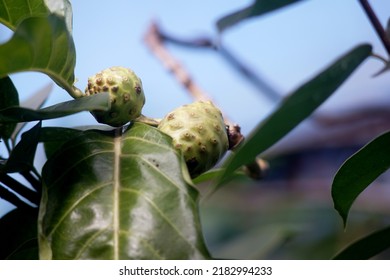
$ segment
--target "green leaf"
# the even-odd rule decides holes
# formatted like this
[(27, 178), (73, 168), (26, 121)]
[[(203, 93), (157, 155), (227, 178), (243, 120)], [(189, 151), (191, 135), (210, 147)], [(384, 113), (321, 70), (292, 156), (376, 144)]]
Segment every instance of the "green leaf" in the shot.
[(288, 96), (270, 116), (257, 126), (257, 128), (249, 135), (244, 143), (240, 145), (237, 151), (229, 157), (224, 165), (225, 171), (219, 179), (217, 184), (221, 184), (224, 181), (239, 167), (250, 162), (255, 157), (270, 147), (283, 137), (304, 120), (330, 96), (352, 73), (370, 54), (372, 49), (370, 45), (362, 45), (355, 48), (343, 56), (322, 72)]
[(192, 185), (183, 159), (173, 147), (170, 138), (155, 128), (141, 123), (133, 123), (122, 136), (116, 135), (121, 130), (107, 131), (90, 130), (85, 131), (62, 146), (46, 163), (42, 173), (44, 185), (42, 202), (39, 217), (40, 256), (44, 259), (203, 259), (209, 257), (202, 236), (198, 213), (198, 194)]
[[(21, 101), (20, 107), (24, 107), (36, 110), (40, 108), (41, 108), (48, 98), (52, 90), (53, 84), (51, 83), (36, 92), (27, 99), (22, 102)], [(11, 140), (15, 142), (19, 134), (23, 129), (27, 123), (23, 122), (24, 123), (18, 123), (15, 128), (11, 136)]]
[(51, 14), (56, 14), (65, 18), (70, 34), (72, 31), (72, 8), (70, 2), (67, 0), (0, 0), (0, 22), (8, 27), (12, 30), (15, 30), (18, 24), (24, 19), (30, 17), (43, 16), (47, 16)]
[(38, 259), (37, 221), (38, 215), (38, 209), (30, 208), (17, 208), (0, 218), (0, 259), (12, 259), (25, 260)]
[(369, 143), (347, 160), (341, 167), (336, 174), (332, 186), (332, 196), (335, 208), (343, 219), (344, 225), (346, 224), (349, 211), (354, 201), (377, 177), (390, 168), (390, 132), (386, 132)]
[(24, 19), (29, 17), (47, 15), (49, 11), (43, 0), (0, 0), (0, 22), (8, 27), (12, 30), (15, 30), (16, 26)]
[[(218, 168), (214, 168), (200, 175), (193, 179), (193, 183), (196, 184), (200, 184), (205, 182), (212, 181), (216, 179), (223, 174), (224, 170), (225, 169)], [(248, 176), (242, 171), (236, 171), (231, 175), (231, 179), (234, 180), (248, 180)]]
[(108, 110), (110, 105), (109, 93), (102, 93), (95, 95), (87, 96), (77, 99), (60, 103), (52, 106), (37, 110), (33, 110), (28, 108), (14, 107), (8, 108), (0, 111), (0, 122), (26, 122), (40, 120), (44, 120), (58, 118), (66, 116), (84, 111), (99, 110)]
[(242, 21), (256, 16), (260, 16), (265, 14), (295, 3), (302, 0), (275, 0), (273, 1), (257, 0), (250, 6), (232, 13), (223, 17), (218, 20), (216, 24), (219, 32), (222, 32), (228, 28)]
[(57, 150), (61, 148), (63, 144), (72, 139), (78, 136), (83, 132), (82, 131), (77, 129), (57, 127), (46, 127), (41, 129), (40, 140), (40, 142), (44, 142), (44, 146), (47, 159), (48, 158), (50, 158)]
[[(14, 106), (18, 106), (19, 104), (19, 100), (18, 93), (12, 81), (9, 77), (3, 77), (5, 78), (0, 78), (0, 110), (9, 107)], [(5, 124), (0, 122), (0, 138), (9, 139), (11, 136), (16, 126), (16, 124)]]
[(336, 255), (333, 259), (338, 260), (360, 260), (369, 259), (375, 256), (390, 247), (390, 227), (377, 231), (353, 243)]
[(4, 170), (5, 172), (10, 173), (26, 171), (31, 170), (33, 166), (37, 146), (39, 142), (39, 138), (41, 126), (41, 121), (28, 131), (23, 134), (19, 142), (12, 151), (10, 156), (5, 165)]
[(5, 76), (12, 73), (23, 71), (38, 71), (46, 74), (50, 77), (60, 86), (73, 96), (75, 96), (73, 85), (74, 81), (74, 70), (76, 59), (75, 48), (72, 36), (68, 31), (64, 19), (56, 15), (52, 15), (45, 17), (31, 17), (24, 20), (18, 25), (14, 34), (10, 40), (0, 46), (0, 76)]

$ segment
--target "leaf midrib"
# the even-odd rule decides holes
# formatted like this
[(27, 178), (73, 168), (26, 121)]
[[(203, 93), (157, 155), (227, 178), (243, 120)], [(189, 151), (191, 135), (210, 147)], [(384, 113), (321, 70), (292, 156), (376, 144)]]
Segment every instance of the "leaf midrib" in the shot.
[(118, 260), (119, 258), (119, 234), (120, 230), (119, 223), (119, 203), (120, 181), (120, 158), (122, 153), (121, 149), (122, 137), (118, 136), (114, 138), (114, 166), (113, 173), (114, 171), (113, 178), (113, 218), (113, 238), (114, 250), (113, 255), (114, 253), (113, 259)]

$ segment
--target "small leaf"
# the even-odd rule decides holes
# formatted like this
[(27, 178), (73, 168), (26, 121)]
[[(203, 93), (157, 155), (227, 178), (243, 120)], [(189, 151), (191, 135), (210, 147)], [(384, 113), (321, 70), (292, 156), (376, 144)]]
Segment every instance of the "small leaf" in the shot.
[(38, 251), (37, 228), (38, 209), (30, 208), (17, 208), (0, 218), (0, 259), (35, 260), (39, 258)]
[(56, 83), (67, 91), (70, 95), (75, 96), (73, 87), (74, 79), (74, 70), (76, 58), (75, 52), (75, 48), (72, 36), (68, 31), (64, 19), (55, 15), (51, 15), (46, 17), (31, 17), (24, 20), (18, 25), (14, 34), (10, 40), (4, 44), (0, 45), (0, 76), (4, 76), (13, 73), (23, 71), (38, 71), (46, 74), (52, 78)]
[(101, 93), (96, 95), (88, 96), (73, 100), (64, 102), (48, 107), (38, 110), (33, 110), (28, 108), (14, 107), (5, 109), (0, 111), (0, 122), (26, 122), (40, 120), (44, 120), (58, 118), (70, 115), (84, 111), (99, 110), (108, 110), (110, 105), (109, 97), (109, 93)]
[(338, 260), (362, 260), (369, 259), (375, 256), (385, 250), (390, 248), (390, 227), (377, 231), (353, 243), (336, 255), (333, 259)]
[(232, 13), (219, 19), (216, 24), (219, 32), (222, 32), (228, 28), (242, 21), (256, 16), (260, 16), (265, 14), (295, 3), (302, 0), (276, 0), (272, 1), (256, 0), (253, 4), (248, 7)]
[[(18, 106), (19, 104), (19, 100), (18, 93), (12, 81), (9, 77), (3, 77), (5, 78), (0, 78), (0, 110), (9, 107), (14, 106)], [(16, 126), (16, 124), (5, 124), (0, 122), (0, 138), (6, 139), (10, 138)]]
[(354, 201), (377, 177), (390, 168), (390, 131), (381, 135), (369, 143), (347, 160), (341, 167), (336, 174), (332, 186), (332, 196), (335, 208), (339, 213), (343, 220), (345, 226), (346, 224), (349, 211)]
[(311, 114), (317, 108), (340, 86), (365, 59), (370, 55), (372, 49), (370, 45), (362, 45), (355, 48), (336, 61), (332, 65), (308, 82), (300, 87), (286, 98), (274, 112), (254, 130), (240, 146), (234, 154), (229, 157), (224, 165), (225, 171), (219, 179), (218, 184), (220, 184), (224, 181), (239, 167), (250, 162), (254, 158), (277, 142)]
[(155, 128), (141, 123), (133, 123), (123, 135), (119, 135), (120, 129), (109, 131), (88, 130), (66, 143), (46, 162), (42, 173), (44, 185), (39, 217), (40, 256), (44, 259), (199, 259), (210, 258), (203, 240), (198, 213), (198, 194), (192, 185), (183, 159), (172, 146), (172, 139)]
[(32, 169), (34, 161), (36, 151), (39, 140), (40, 131), (41, 127), (41, 121), (28, 131), (23, 134), (19, 142), (12, 151), (10, 156), (5, 165), (4, 170), (5, 172), (10, 173), (28, 171)]

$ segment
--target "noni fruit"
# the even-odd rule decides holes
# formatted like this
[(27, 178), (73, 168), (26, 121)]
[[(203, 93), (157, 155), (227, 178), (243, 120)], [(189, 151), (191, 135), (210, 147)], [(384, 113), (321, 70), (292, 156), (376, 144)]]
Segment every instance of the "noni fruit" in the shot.
[(123, 67), (116, 66), (104, 70), (88, 78), (88, 85), (85, 91), (86, 95), (91, 95), (105, 92), (109, 92), (110, 96), (111, 108), (107, 111), (102, 111), (96, 110), (91, 112), (98, 122), (110, 125), (115, 127), (119, 127), (135, 119), (140, 116), (145, 101), (145, 97), (142, 85), (141, 79), (130, 69)]
[(178, 108), (168, 114), (163, 118), (157, 128), (172, 137), (174, 147), (182, 152), (190, 174), (193, 178), (210, 169), (219, 161), (228, 149), (228, 140), (226, 128), (221, 111), (210, 102), (197, 101), (191, 104), (185, 105)]

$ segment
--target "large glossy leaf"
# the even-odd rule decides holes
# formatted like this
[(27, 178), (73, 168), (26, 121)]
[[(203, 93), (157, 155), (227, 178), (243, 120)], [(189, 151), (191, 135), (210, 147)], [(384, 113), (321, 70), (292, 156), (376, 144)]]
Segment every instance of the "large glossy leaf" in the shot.
[(301, 1), (302, 0), (275, 0), (271, 1), (261, 0), (257, 0), (252, 4), (245, 8), (232, 13), (221, 18), (217, 22), (217, 29), (221, 32), (230, 27), (244, 20), (248, 19), (252, 17), (263, 15), (267, 13), (271, 12), (284, 7), (291, 4)]
[(344, 222), (344, 226), (346, 224), (349, 211), (354, 201), (377, 177), (390, 168), (390, 131), (381, 135), (369, 143), (347, 160), (341, 167), (336, 174), (332, 186), (332, 196), (334, 203), (334, 208), (338, 211)]
[(239, 167), (250, 162), (255, 157), (273, 145), (305, 119), (329, 97), (353, 72), (370, 54), (372, 49), (370, 45), (362, 45), (355, 48), (340, 58), (329, 67), (289, 95), (271, 115), (261, 123), (257, 127), (247, 138), (245, 142), (239, 147), (237, 151), (228, 158), (225, 165), (225, 171), (219, 179), (219, 184), (224, 181)]
[(343, 260), (362, 260), (371, 258), (375, 256), (385, 250), (390, 248), (390, 227), (383, 229), (375, 232), (353, 243), (344, 249), (335, 256), (334, 259)]
[(38, 71), (46, 74), (52, 78), (57, 84), (66, 90), (73, 96), (75, 96), (73, 85), (74, 81), (74, 70), (76, 58), (73, 39), (67, 28), (64, 18), (54, 15), (27, 18), (18, 25), (14, 34), (10, 40), (0, 46), (0, 76), (4, 76), (13, 73), (23, 71)]
[(181, 157), (172, 146), (170, 138), (155, 128), (141, 123), (133, 123), (121, 137), (117, 130), (108, 132), (93, 130), (85, 131), (65, 144), (47, 162), (43, 169), (44, 188), (39, 220), (40, 255), (42, 259), (201, 259), (209, 257), (203, 239), (198, 216), (197, 193), (190, 183), (188, 172)]
[(52, 14), (56, 14), (61, 16), (65, 18), (70, 31), (71, 33), (72, 19), (72, 11), (70, 2), (67, 0), (0, 0), (0, 22), (8, 27), (12, 30), (15, 30), (17, 25), (24, 19), (29, 17), (42, 16), (46, 16)]
[(17, 107), (11, 107), (0, 111), (0, 122), (6, 123), (7, 122), (26, 122), (40, 120), (44, 120), (58, 118), (66, 116), (84, 111), (99, 110), (108, 110), (110, 106), (109, 97), (109, 93), (100, 93), (100, 94), (88, 96), (81, 98), (56, 104), (55, 105), (37, 110), (27, 108)]
[[(18, 106), (19, 104), (19, 100), (18, 93), (14, 85), (9, 77), (5, 77), (0, 79), (0, 110), (11, 106)], [(5, 124), (0, 122), (0, 138), (2, 138), (6, 139), (10, 138), (16, 126), (16, 124)]]
[(24, 260), (33, 259), (38, 259), (37, 221), (38, 217), (38, 210), (33, 208), (17, 208), (0, 218), (0, 259), (26, 259)]

